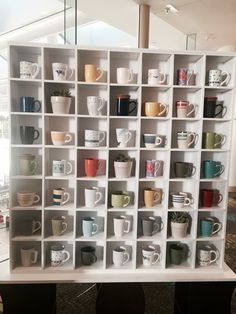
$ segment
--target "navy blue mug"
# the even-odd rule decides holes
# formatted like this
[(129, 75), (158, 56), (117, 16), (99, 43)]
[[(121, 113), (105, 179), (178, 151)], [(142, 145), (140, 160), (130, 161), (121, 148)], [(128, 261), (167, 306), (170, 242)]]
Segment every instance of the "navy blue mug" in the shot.
[[(120, 94), (122, 95), (117, 95), (117, 115), (120, 116), (127, 116), (135, 110), (137, 106), (137, 101), (135, 100), (130, 100), (130, 95), (126, 95)], [(133, 107), (131, 109), (130, 106), (132, 103), (133, 105)]]
[(20, 98), (20, 111), (23, 112), (39, 112), (41, 109), (41, 104), (39, 100), (36, 100), (32, 97), (27, 96), (23, 96), (21, 97)]

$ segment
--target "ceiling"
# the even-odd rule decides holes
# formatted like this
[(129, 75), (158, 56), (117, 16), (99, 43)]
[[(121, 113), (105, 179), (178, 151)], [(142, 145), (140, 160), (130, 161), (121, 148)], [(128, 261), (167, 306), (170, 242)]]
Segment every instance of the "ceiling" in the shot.
[[(139, 4), (149, 4), (151, 12), (185, 34), (197, 33), (197, 48), (202, 49), (216, 50), (225, 46), (234, 46), (232, 47), (225, 47), (225, 51), (227, 48), (236, 51), (236, 0), (132, 0)], [(165, 9), (167, 4), (171, 4), (180, 11), (176, 14), (171, 13), (167, 14)]]

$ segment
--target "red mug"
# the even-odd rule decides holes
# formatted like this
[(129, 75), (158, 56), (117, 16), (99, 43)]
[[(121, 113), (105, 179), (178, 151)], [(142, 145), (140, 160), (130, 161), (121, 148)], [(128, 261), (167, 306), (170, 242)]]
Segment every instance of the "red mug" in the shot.
[(99, 168), (100, 163), (98, 159), (88, 158), (87, 157), (84, 161), (85, 174), (86, 176), (95, 177), (97, 172)]
[(219, 190), (215, 189), (202, 189), (201, 192), (201, 203), (202, 207), (210, 207), (218, 205), (223, 199), (222, 193), (221, 195), (219, 192)]

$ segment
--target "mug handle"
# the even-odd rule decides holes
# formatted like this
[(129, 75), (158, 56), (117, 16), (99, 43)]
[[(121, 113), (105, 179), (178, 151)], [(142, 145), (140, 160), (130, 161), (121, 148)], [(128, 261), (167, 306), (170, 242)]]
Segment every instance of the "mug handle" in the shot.
[(156, 264), (160, 259), (160, 254), (156, 252), (152, 255), (155, 257), (156, 257), (154, 261), (153, 260), (152, 265)]
[(156, 176), (156, 175), (159, 170), (161, 166), (161, 163), (159, 161), (155, 161), (154, 164), (154, 170), (155, 168), (154, 176)]
[(162, 114), (167, 112), (167, 107), (168, 105), (164, 103), (159, 103), (160, 107), (161, 106), (165, 108), (160, 112), (159, 112), (158, 116), (161, 116)]
[(125, 258), (122, 264), (123, 265), (127, 263), (129, 261), (130, 257), (128, 252), (124, 252), (124, 256)]
[(133, 72), (130, 68), (129, 72), (129, 76), (128, 83), (132, 83), (131, 82), (133, 79)]
[(152, 224), (154, 225), (153, 232), (152, 230), (152, 235), (153, 235), (158, 232), (159, 228), (159, 227), (157, 223)]
[(211, 264), (215, 262), (219, 257), (219, 252), (214, 250), (210, 250), (210, 254), (212, 255), (212, 253), (215, 257), (214, 258), (210, 260), (209, 264)]
[(65, 143), (70, 143), (72, 140), (72, 135), (69, 133), (68, 132), (65, 136)]
[(73, 69), (69, 69), (70, 73), (70, 74), (67, 78), (67, 80), (70, 80), (72, 77), (74, 73), (74, 70)]
[(97, 73), (98, 77), (97, 75), (96, 80), (97, 81), (102, 77), (104, 72), (103, 71), (102, 69), (98, 68), (97, 69)]
[(100, 135), (99, 144), (104, 141), (105, 137), (105, 132), (104, 131), (100, 131), (99, 135), (99, 137)]
[(34, 100), (34, 104), (37, 104), (38, 106), (38, 108), (34, 111), (39, 112), (40, 112), (41, 108), (41, 102), (38, 100)]
[(92, 229), (92, 235), (96, 234), (98, 231), (98, 225), (94, 223), (93, 222)]
[(96, 199), (94, 203), (96, 206), (102, 198), (102, 193), (98, 191), (96, 193)]
[(159, 145), (162, 144), (163, 141), (161, 137), (157, 136), (155, 140), (155, 145)]
[(126, 195), (124, 198), (124, 200), (128, 200), (123, 204), (123, 207), (127, 207), (130, 203), (130, 198), (131, 200), (130, 196)]
[(230, 73), (226, 71), (223, 71), (221, 75), (222, 77), (225, 76), (227, 77), (220, 83), (220, 86), (225, 85), (223, 84), (228, 85), (229, 81), (230, 81), (231, 77)]
[(218, 195), (218, 199), (217, 204), (221, 203), (221, 202), (223, 199), (223, 195), (219, 193)]
[[(213, 116), (216, 117), (222, 113), (224, 109), (225, 108), (227, 107), (225, 107), (221, 104), (219, 104), (215, 106), (215, 109), (218, 107), (222, 108), (221, 109), (218, 113)], [(223, 114), (222, 115), (223, 117)]]
[(64, 201), (63, 199), (62, 205), (66, 204), (69, 200), (70, 198), (70, 194), (68, 192), (64, 192), (64, 197), (63, 195)]
[(70, 253), (68, 251), (64, 250), (63, 252), (64, 256), (62, 263), (64, 263), (68, 261), (70, 257)]
[(137, 106), (137, 102), (133, 100), (134, 101), (130, 101), (129, 104), (132, 104), (133, 102), (134, 106), (129, 112), (130, 113), (131, 113), (135, 110)]
[(196, 113), (195, 109), (196, 111), (196, 105), (195, 104), (191, 104), (187, 107), (192, 106), (193, 107), (192, 110), (188, 112), (186, 116), (188, 116), (186, 117), (190, 116), (195, 110), (195, 115), (196, 117)]
[(62, 224), (62, 230), (60, 234), (63, 235), (61, 234), (65, 234), (63, 233), (67, 230), (68, 224), (67, 223), (63, 221)]
[(30, 164), (32, 165), (32, 167), (31, 172), (34, 173), (37, 167), (37, 162), (34, 160), (32, 160)]
[(157, 192), (155, 192), (154, 195), (154, 201), (153, 199), (154, 203), (160, 202), (158, 201), (161, 201), (161, 195)]
[(225, 169), (224, 165), (217, 165), (215, 166), (219, 168), (219, 172), (218, 170), (214, 175), (215, 177), (219, 176), (223, 173)]
[(192, 140), (188, 143), (188, 147), (189, 147), (194, 143), (195, 145), (196, 133), (192, 132), (191, 133), (187, 135), (190, 137), (192, 137)]
[(39, 72), (39, 65), (36, 63), (32, 63), (32, 68), (33, 66), (35, 70), (33, 74), (32, 73), (32, 78), (35, 79)]
[(189, 82), (190, 80), (193, 75), (193, 70), (187, 70), (187, 85), (189, 85)]
[(72, 173), (72, 167), (73, 169), (72, 164), (72, 163), (68, 161), (67, 164), (67, 165), (69, 168), (67, 172), (66, 173), (67, 175)]
[(196, 168), (193, 164), (191, 176), (193, 176), (196, 172)]
[(130, 227), (131, 225), (129, 220), (125, 220), (125, 223), (127, 223), (127, 227), (124, 231), (124, 233), (129, 233), (130, 229)]
[(130, 140), (132, 136), (132, 134), (129, 130), (126, 134), (127, 134), (127, 138), (125, 142), (126, 145)]
[(160, 84), (163, 84), (164, 83), (166, 79), (166, 75), (164, 73), (160, 72), (160, 77), (162, 77), (162, 79), (160, 79)]
[(220, 140), (216, 143), (215, 142), (214, 147), (217, 147), (219, 145), (223, 145), (224, 144), (226, 140), (226, 136), (221, 134), (216, 134), (215, 137), (216, 140), (218, 136), (219, 138), (220, 136)]
[(34, 129), (34, 136), (33, 140), (35, 140), (39, 138), (39, 131), (36, 129)]
[(91, 254), (90, 257), (90, 261), (91, 263), (95, 263), (97, 260), (97, 256), (95, 254)]
[(191, 203), (191, 202), (190, 198), (186, 197), (185, 196), (184, 204), (185, 206), (189, 206)]
[(36, 194), (35, 193), (33, 204), (35, 204), (39, 202), (40, 200), (40, 196)]
[(99, 105), (97, 109), (99, 113), (101, 110), (102, 110), (105, 104), (105, 100), (103, 98), (99, 97)]
[(41, 222), (39, 221), (35, 221), (35, 225), (33, 231), (32, 229), (32, 233), (34, 233), (39, 230), (41, 229)]
[(34, 264), (37, 262), (38, 255), (38, 251), (34, 250), (32, 250), (31, 253), (31, 263)]
[[(213, 235), (220, 231), (222, 227), (222, 224), (220, 223), (215, 223), (213, 224), (213, 228), (214, 232), (213, 230), (212, 234)], [(214, 231), (215, 226), (216, 228)]]

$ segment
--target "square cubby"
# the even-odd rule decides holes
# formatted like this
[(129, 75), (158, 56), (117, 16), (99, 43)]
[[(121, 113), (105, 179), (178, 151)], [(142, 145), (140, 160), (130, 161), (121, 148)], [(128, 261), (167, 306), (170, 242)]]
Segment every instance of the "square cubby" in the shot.
[(131, 240), (135, 238), (136, 236), (136, 224), (137, 226), (136, 217), (131, 209), (126, 211), (125, 209), (122, 211), (110, 211), (108, 212), (107, 221), (107, 238), (110, 240), (123, 240), (121, 241)]
[(191, 179), (198, 179), (200, 175), (200, 171), (199, 167), (200, 163), (200, 156), (198, 152), (196, 151), (172, 151), (171, 153), (170, 170), (170, 178), (179, 179), (179, 180), (186, 179), (190, 180)]
[(50, 270), (50, 272), (59, 272), (62, 270), (70, 270), (74, 268), (73, 258), (74, 252), (74, 245), (72, 241), (62, 241), (56, 240), (54, 241), (45, 241), (43, 245), (43, 258), (44, 266), (45, 270)]
[(16, 210), (12, 211), (12, 236), (13, 240), (14, 240), (21, 241), (19, 240), (36, 241), (42, 239), (42, 231), (43, 225), (42, 218), (42, 214), (41, 210), (32, 210), (26, 209), (28, 210)]
[(229, 152), (227, 151), (219, 152), (221, 151), (203, 151), (201, 155), (201, 180), (202, 182), (207, 181), (213, 181), (226, 180), (227, 178), (228, 173), (229, 169)]
[(60, 210), (62, 209), (58, 210), (46, 210), (44, 213), (44, 237), (46, 240), (53, 241), (59, 240), (60, 241), (67, 241), (73, 238), (74, 236), (74, 231), (73, 233), (74, 225), (74, 214), (72, 211)]
[[(121, 118), (119, 119), (133, 118), (137, 116), (139, 116), (141, 108), (140, 104), (139, 103), (139, 87), (135, 86), (111, 86), (110, 89), (110, 98), (109, 105), (110, 103), (109, 109), (110, 117), (111, 117), (115, 116)], [(124, 111), (121, 109), (124, 108)]]
[(12, 243), (12, 259), (11, 263), (13, 271), (22, 270), (26, 271), (26, 269), (35, 270), (41, 270), (42, 268), (42, 259), (41, 242), (32, 239), (28, 241), (26, 241), (22, 239), (23, 240), (17, 241)]
[(96, 180), (104, 179), (106, 178), (107, 168), (107, 151), (104, 149), (94, 150), (96, 149), (78, 149), (77, 152), (77, 176), (79, 179)]
[(197, 213), (194, 211), (189, 211), (177, 209), (176, 210), (168, 212), (168, 226), (167, 237), (172, 240), (180, 240), (185, 239), (187, 240), (192, 239), (196, 237), (196, 233), (197, 225), (196, 221)]
[(224, 237), (225, 233), (226, 216), (225, 212), (212, 210), (205, 210), (207, 211), (203, 211), (199, 212), (198, 217), (198, 221), (197, 236), (199, 240), (210, 240), (208, 241), (220, 239)]
[(92, 270), (100, 270), (104, 269), (105, 265), (104, 248), (105, 244), (101, 241), (91, 240), (93, 241), (76, 241), (75, 246), (75, 269), (87, 271)]
[(154, 269), (161, 269), (164, 267), (165, 255), (165, 246), (161, 241), (155, 240), (153, 241), (138, 241), (137, 246), (136, 268), (142, 270), (147, 270), (151, 271)]
[(76, 222), (75, 226), (76, 230), (76, 239), (80, 241), (88, 241), (92, 240), (93, 241), (102, 240), (105, 238), (106, 226), (106, 219), (104, 211), (98, 211), (92, 210), (88, 212), (84, 211), (80, 210), (82, 211), (76, 211)]
[(201, 148), (201, 132), (199, 135), (199, 130), (201, 129), (201, 125), (199, 121), (189, 121), (185, 120), (183, 121), (173, 121), (172, 126), (172, 135), (171, 148), (174, 149), (184, 150), (193, 149), (197, 149)]
[(164, 180), (149, 180), (147, 181), (140, 181), (139, 184), (139, 191), (138, 208), (141, 210), (147, 209), (148, 210), (165, 209), (167, 208), (168, 198), (168, 182)]
[[(189, 211), (197, 209), (198, 207), (199, 189), (198, 191), (199, 186), (194, 180), (188, 181), (190, 180), (174, 181), (174, 180), (169, 182), (169, 204), (168, 208), (172, 210), (185, 210)], [(174, 201), (174, 196), (176, 196), (176, 198), (174, 203)], [(178, 200), (180, 196), (181, 200)]]
[(222, 269), (224, 260), (224, 243), (222, 239), (221, 240), (209, 239), (210, 240), (202, 241), (197, 241), (196, 248), (195, 268), (198, 269), (203, 269), (210, 270), (220, 268)]
[(92, 180), (92, 177), (91, 180), (78, 180), (77, 183), (77, 204), (76, 208), (80, 210), (84, 210), (88, 211), (95, 210), (99, 210), (97, 211), (104, 210), (106, 207), (107, 193), (107, 182), (104, 180)]
[(110, 120), (109, 141), (109, 147), (115, 148), (115, 147), (119, 149), (133, 147), (139, 147), (138, 133), (138, 129), (137, 124), (138, 126), (139, 121), (135, 119), (122, 119), (114, 118)]
[(133, 241), (126, 240), (128, 241), (107, 241), (106, 254), (106, 268), (111, 270), (122, 269), (126, 270), (127, 269), (133, 269), (135, 266), (134, 245)]
[(137, 203), (137, 193), (136, 184), (135, 180), (118, 180), (114, 181), (109, 181), (108, 186), (108, 202), (107, 200), (108, 206), (108, 210), (112, 210), (110, 211), (117, 210), (121, 211), (124, 210), (129, 210), (133, 211), (135, 207), (136, 209)]
[(228, 195), (227, 190), (228, 186), (227, 185), (227, 181), (218, 181), (200, 182), (199, 195), (199, 211), (204, 210), (202, 211), (211, 210), (226, 210), (227, 206)]
[(184, 240), (176, 241), (168, 241), (166, 244), (166, 268), (169, 269), (189, 269), (193, 268), (193, 266), (195, 255), (195, 245), (196, 244), (191, 241), (183, 239)]
[(147, 241), (159, 240), (163, 239), (162, 240), (166, 238), (167, 227), (167, 223), (166, 214), (162, 212), (164, 211), (159, 210), (155, 210), (147, 209), (148, 210), (143, 210), (138, 212), (137, 232), (137, 236), (138, 240)]
[(231, 124), (230, 122), (226, 122), (222, 120), (213, 121), (205, 120), (204, 122), (203, 120), (202, 149), (207, 150), (211, 150), (215, 149), (220, 150), (228, 150), (230, 147), (230, 137), (229, 135), (231, 131)]
[(138, 152), (134, 149), (129, 148), (131, 149), (123, 150), (110, 150), (109, 153), (109, 180), (126, 180), (133, 180), (135, 177), (137, 173), (137, 164)]

